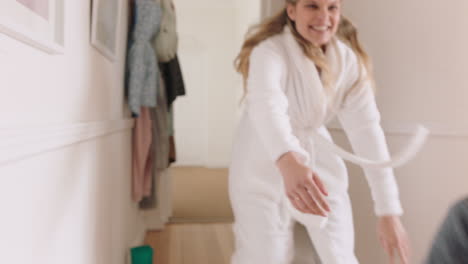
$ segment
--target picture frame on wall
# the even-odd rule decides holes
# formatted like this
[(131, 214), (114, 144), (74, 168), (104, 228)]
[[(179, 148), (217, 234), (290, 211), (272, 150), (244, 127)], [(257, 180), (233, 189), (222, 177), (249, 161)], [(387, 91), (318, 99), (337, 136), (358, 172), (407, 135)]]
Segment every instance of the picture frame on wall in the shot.
[(62, 54), (64, 51), (64, 46), (65, 0), (0, 0), (0, 34), (4, 34), (26, 44), (50, 54)]
[(122, 0), (92, 0), (92, 17), (91, 40), (92, 45), (102, 54), (110, 60), (115, 62), (118, 49), (119, 27), (121, 22)]

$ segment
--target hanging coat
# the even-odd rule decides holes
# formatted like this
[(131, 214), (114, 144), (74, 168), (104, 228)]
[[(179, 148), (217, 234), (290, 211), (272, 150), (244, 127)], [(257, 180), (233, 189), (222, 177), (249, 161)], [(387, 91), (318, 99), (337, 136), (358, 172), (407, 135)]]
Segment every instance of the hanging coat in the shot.
[(152, 154), (153, 163), (152, 170), (152, 184), (151, 193), (140, 202), (140, 208), (148, 209), (155, 208), (157, 203), (157, 186), (160, 176), (166, 171), (169, 166), (169, 154), (170, 150), (169, 139), (169, 130), (168, 110), (166, 102), (165, 87), (164, 83), (161, 77), (158, 79), (159, 83), (157, 97), (157, 101), (158, 107), (150, 109), (152, 124), (152, 138), (153, 138), (150, 150)]
[(135, 202), (140, 202), (143, 198), (151, 195), (152, 190), (154, 155), (151, 145), (153, 144), (152, 127), (152, 123), (150, 109), (146, 107), (142, 107), (140, 116), (135, 119), (135, 125), (133, 129), (132, 142), (133, 147), (132, 152), (132, 197)]
[(152, 45), (152, 41), (159, 30), (161, 15), (161, 7), (153, 0), (135, 0), (134, 13), (134, 21), (133, 30), (130, 34), (129, 46), (127, 56), (127, 72), (126, 81), (129, 107), (134, 117), (140, 115), (140, 107), (144, 106), (149, 107), (156, 107), (156, 94), (158, 86), (157, 80), (159, 71), (159, 67), (156, 59), (155, 52)]
[(160, 68), (163, 79), (166, 87), (165, 92), (166, 90), (167, 103), (168, 107), (172, 107), (173, 102), (175, 101), (178, 96), (182, 96), (186, 94), (185, 90), (185, 86), (181, 68), (179, 62), (177, 54), (173, 59), (168, 62), (163, 63), (159, 63)]
[(176, 17), (175, 8), (174, 4), (172, 0), (157, 0), (160, 4), (162, 9), (162, 13), (161, 28), (160, 32), (154, 40), (154, 48), (156, 52), (157, 56), (159, 62), (168, 62), (173, 59), (174, 59), (177, 53), (178, 45), (178, 36), (176, 28)]

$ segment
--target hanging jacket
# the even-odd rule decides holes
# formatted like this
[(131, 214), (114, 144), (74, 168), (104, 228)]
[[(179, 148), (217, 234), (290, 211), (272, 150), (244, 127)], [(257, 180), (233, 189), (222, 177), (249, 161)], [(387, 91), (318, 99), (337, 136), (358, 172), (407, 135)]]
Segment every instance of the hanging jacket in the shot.
[(162, 12), (161, 29), (159, 33), (153, 42), (154, 48), (156, 52), (157, 56), (159, 62), (168, 62), (173, 59), (176, 55), (178, 46), (178, 37), (176, 29), (176, 17), (174, 4), (172, 0), (156, 0), (161, 4)]
[(166, 89), (167, 104), (169, 108), (173, 105), (172, 104), (178, 96), (186, 95), (184, 80), (182, 75), (182, 71), (179, 63), (177, 55), (173, 59), (168, 62), (159, 64), (161, 71), (162, 77), (164, 81)]
[(129, 45), (127, 55), (127, 64), (126, 69), (127, 73), (126, 80), (129, 107), (134, 117), (138, 116), (140, 112), (140, 107), (144, 106), (149, 107), (156, 107), (156, 96), (158, 85), (157, 81), (159, 69), (154, 50), (152, 45), (152, 41), (159, 30), (161, 17), (161, 7), (153, 0), (135, 0), (134, 13), (134, 21), (133, 30), (130, 34)]

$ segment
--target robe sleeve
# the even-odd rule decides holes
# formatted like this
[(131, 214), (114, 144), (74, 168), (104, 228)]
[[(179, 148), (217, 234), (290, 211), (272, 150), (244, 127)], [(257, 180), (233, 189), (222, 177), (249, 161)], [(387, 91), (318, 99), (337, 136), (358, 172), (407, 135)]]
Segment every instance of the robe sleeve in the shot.
[[(358, 155), (373, 160), (389, 160), (390, 157), (384, 133), (380, 124), (381, 116), (376, 104), (375, 97), (370, 82), (365, 80), (356, 84), (357, 86), (346, 98), (341, 109), (338, 114), (338, 118), (350, 142), (354, 152)], [(372, 196), (374, 203), (374, 210), (377, 216), (390, 215), (401, 215), (403, 211), (399, 197), (399, 192), (392, 168), (363, 168), (367, 180), (370, 187)], [(359, 79), (359, 66), (355, 57), (353, 62), (349, 68), (348, 73), (350, 77), (348, 80), (349, 88)]]
[(247, 80), (246, 107), (247, 114), (252, 123), (255, 130), (258, 134), (272, 161), (275, 162), (284, 154), (290, 151), (295, 152), (301, 155), (306, 163), (310, 158), (309, 154), (301, 145), (298, 139), (293, 133), (288, 112), (288, 100), (282, 88), (282, 79), (285, 75), (286, 69), (284, 61), (273, 48), (262, 43), (253, 50), (250, 57), (250, 61), (249, 72)]

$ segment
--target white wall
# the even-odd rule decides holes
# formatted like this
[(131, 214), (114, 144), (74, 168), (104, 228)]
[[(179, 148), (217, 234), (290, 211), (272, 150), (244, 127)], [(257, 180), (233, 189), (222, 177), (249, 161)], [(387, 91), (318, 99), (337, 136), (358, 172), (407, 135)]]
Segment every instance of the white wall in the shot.
[[(0, 257), (2, 263), (39, 263), (43, 264), (74, 263), (78, 264), (125, 263), (126, 252), (144, 236), (142, 220), (130, 194), (131, 128), (133, 124), (124, 104), (123, 85), (124, 54), (126, 42), (126, 21), (120, 26), (117, 63), (112, 63), (90, 46), (90, 1), (66, 1), (65, 54), (51, 56), (0, 33), (0, 130), (2, 136), (0, 142)], [(122, 12), (126, 18), (127, 10), (126, 4)]]
[(176, 166), (184, 166), (189, 165), (215, 167), (226, 167), (229, 162), (233, 131), (237, 120), (238, 106), (241, 91), (241, 79), (234, 69), (233, 62), (240, 48), (247, 26), (258, 21), (260, 14), (260, 1), (251, 1), (211, 0), (207, 1), (175, 0), (178, 22), (177, 26), (180, 38), (179, 57), (185, 80), (187, 95), (176, 100), (175, 105), (175, 127), (177, 150), (177, 160)]
[[(357, 2), (345, 2), (345, 12), (359, 27), (362, 41), (367, 48), (375, 63), (379, 105), (383, 116), (383, 124), (392, 150), (400, 149), (408, 138), (399, 127), (405, 127), (407, 123), (421, 122), (433, 131), (431, 138), (418, 157), (408, 165), (396, 170), (403, 203), (406, 212), (403, 218), (411, 237), (413, 244), (415, 263), (421, 263), (426, 254), (435, 231), (450, 204), (460, 197), (468, 194), (468, 165), (464, 159), (468, 154), (468, 120), (464, 117), (468, 110), (468, 77), (468, 36), (466, 32), (468, 21), (466, 14), (468, 3), (464, 1), (456, 1), (448, 5), (442, 5), (436, 1), (378, 1), (365, 0)], [(354, 203), (355, 221), (357, 232), (357, 250), (364, 263), (383, 263), (383, 253), (378, 248), (377, 240), (372, 232), (368, 232), (371, 208), (366, 189), (366, 184), (357, 174), (361, 172), (352, 168), (351, 192)], [(344, 143), (341, 132), (336, 132), (337, 139)]]

